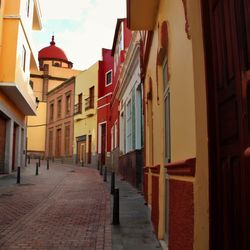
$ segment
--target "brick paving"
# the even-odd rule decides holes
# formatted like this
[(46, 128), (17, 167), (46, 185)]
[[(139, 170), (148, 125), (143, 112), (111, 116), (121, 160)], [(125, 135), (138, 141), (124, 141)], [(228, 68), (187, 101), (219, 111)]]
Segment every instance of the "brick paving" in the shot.
[(93, 249), (99, 250), (103, 249), (108, 250), (112, 250), (111, 239), (110, 196), (98, 172), (94, 169), (77, 167), (69, 165), (64, 165), (54, 164), (48, 171), (43, 164), (39, 169), (39, 176), (35, 176), (35, 162), (28, 167), (22, 170), (22, 176), (20, 185), (15, 184), (15, 178), (0, 178), (0, 249), (6, 250), (11, 249), (80, 249), (88, 250)]

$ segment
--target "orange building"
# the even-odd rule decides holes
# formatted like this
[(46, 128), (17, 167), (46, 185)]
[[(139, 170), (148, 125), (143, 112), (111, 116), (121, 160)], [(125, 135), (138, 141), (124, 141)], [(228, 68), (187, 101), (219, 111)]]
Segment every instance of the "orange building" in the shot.
[(41, 30), (41, 15), (38, 0), (23, 1), (19, 0), (2, 0), (0, 3), (0, 173), (10, 173), (15, 170), (19, 166), (24, 166), (25, 162), (26, 134), (26, 116), (31, 115), (36, 115), (37, 103), (35, 96), (30, 85), (30, 71), (38, 70), (37, 54), (32, 45), (31, 34), (32, 30)]

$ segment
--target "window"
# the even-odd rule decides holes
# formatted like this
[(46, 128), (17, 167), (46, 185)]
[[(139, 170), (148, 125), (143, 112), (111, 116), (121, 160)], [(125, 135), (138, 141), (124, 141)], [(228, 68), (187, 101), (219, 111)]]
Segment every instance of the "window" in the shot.
[(94, 108), (94, 86), (90, 88), (89, 89), (89, 97), (85, 99), (85, 110), (91, 109)]
[(105, 85), (107, 86), (112, 84), (112, 70), (108, 71), (106, 74)]
[(26, 64), (25, 66), (26, 62), (26, 50), (24, 46), (23, 45), (22, 52), (22, 63), (21, 61), (22, 65), (21, 65), (24, 72), (25, 72)]
[(66, 125), (68, 126), (65, 126), (65, 154), (66, 156), (70, 155), (70, 125)]
[(82, 113), (82, 93), (78, 95), (78, 112), (81, 113)]
[(53, 121), (54, 117), (54, 103), (52, 103), (54, 102), (50, 103), (50, 107), (49, 116), (49, 120), (52, 121)]
[(94, 86), (89, 89), (90, 104), (90, 108), (94, 108)]
[(60, 97), (57, 101), (57, 117), (60, 118), (61, 118), (62, 108), (62, 100)]
[(129, 100), (126, 107), (126, 152), (128, 152), (132, 150), (132, 107), (131, 100)]
[(118, 123), (116, 120), (115, 124), (114, 133), (114, 147), (116, 148), (118, 145), (117, 141), (118, 143)]
[(29, 82), (31, 88), (33, 89), (34, 85), (33, 81), (31, 79)]
[(66, 115), (69, 115), (70, 114), (71, 104), (71, 97), (70, 93), (67, 93), (66, 96), (66, 104), (65, 111)]
[(165, 61), (163, 65), (163, 74), (164, 92), (164, 137), (165, 153), (164, 151), (165, 159), (165, 163), (169, 163), (171, 160), (171, 151), (170, 132), (170, 92), (168, 80), (167, 71), (167, 61), (165, 58)]
[(114, 148), (114, 128), (112, 125), (111, 132), (111, 150), (115, 149)]

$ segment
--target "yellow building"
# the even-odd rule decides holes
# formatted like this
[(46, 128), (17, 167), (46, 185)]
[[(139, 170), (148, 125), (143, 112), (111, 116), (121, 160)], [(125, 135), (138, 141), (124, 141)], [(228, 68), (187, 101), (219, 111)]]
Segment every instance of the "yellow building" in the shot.
[(73, 149), (75, 161), (76, 163), (89, 164), (97, 164), (97, 111), (98, 81), (99, 61), (89, 68), (81, 73), (76, 77), (75, 86), (75, 92), (74, 125), (74, 138)]
[(2, 0), (0, 3), (0, 173), (9, 173), (16, 169), (17, 166), (24, 166), (25, 162), (26, 134), (26, 116), (31, 115), (36, 115), (37, 102), (30, 84), (30, 71), (37, 70), (38, 68), (37, 54), (32, 45), (31, 34), (32, 30), (41, 30), (41, 14), (38, 0), (32, 0), (28, 1), (22, 0)]
[(250, 249), (250, 213), (250, 167), (250, 111), (250, 41), (249, 18), (250, 2), (243, 0), (232, 1), (222, 0), (213, 1), (207, 0), (178, 1), (174, 0), (127, 0), (128, 25), (132, 30), (145, 30), (141, 33), (143, 47), (142, 74), (144, 84), (145, 144), (144, 190), (146, 199), (151, 209), (151, 216), (158, 238), (164, 240), (170, 250)]
[[(66, 55), (62, 49), (56, 46), (54, 37), (53, 35), (49, 46), (44, 48), (39, 51), (38, 57), (40, 70), (39, 71), (35, 70), (31, 71), (31, 79), (34, 92), (36, 96), (39, 101), (37, 112), (37, 117), (28, 117), (28, 123), (27, 138), (28, 136), (27, 148), (28, 154), (34, 157), (39, 156), (44, 157), (45, 153), (46, 137), (46, 125), (47, 103), (47, 93), (58, 86), (65, 81), (73, 76), (75, 76), (81, 71), (72, 69), (73, 63), (69, 61)], [(40, 140), (37, 140), (37, 135), (39, 135)]]
[[(208, 219), (208, 162), (206, 100), (204, 64), (201, 26), (201, 14), (199, 10), (200, 1), (178, 1), (174, 0), (138, 1), (128, 0), (128, 24), (134, 30), (148, 30), (143, 32), (144, 48), (144, 56), (142, 76), (144, 79), (145, 149), (144, 186), (145, 198), (151, 210), (152, 221), (158, 238), (164, 240), (170, 249), (208, 249), (209, 234)], [(136, 14), (140, 12), (140, 17)]]

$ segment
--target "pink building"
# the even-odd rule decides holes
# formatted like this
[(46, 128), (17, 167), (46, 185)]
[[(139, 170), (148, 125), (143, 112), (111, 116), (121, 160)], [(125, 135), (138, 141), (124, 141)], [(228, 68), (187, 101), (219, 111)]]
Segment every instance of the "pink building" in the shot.
[(72, 160), (73, 150), (72, 146), (74, 129), (73, 119), (74, 101), (74, 95), (75, 77), (72, 77), (67, 80), (54, 89), (48, 92), (47, 109), (47, 114), (46, 149), (46, 157), (52, 157), (59, 158), (63, 160)]

